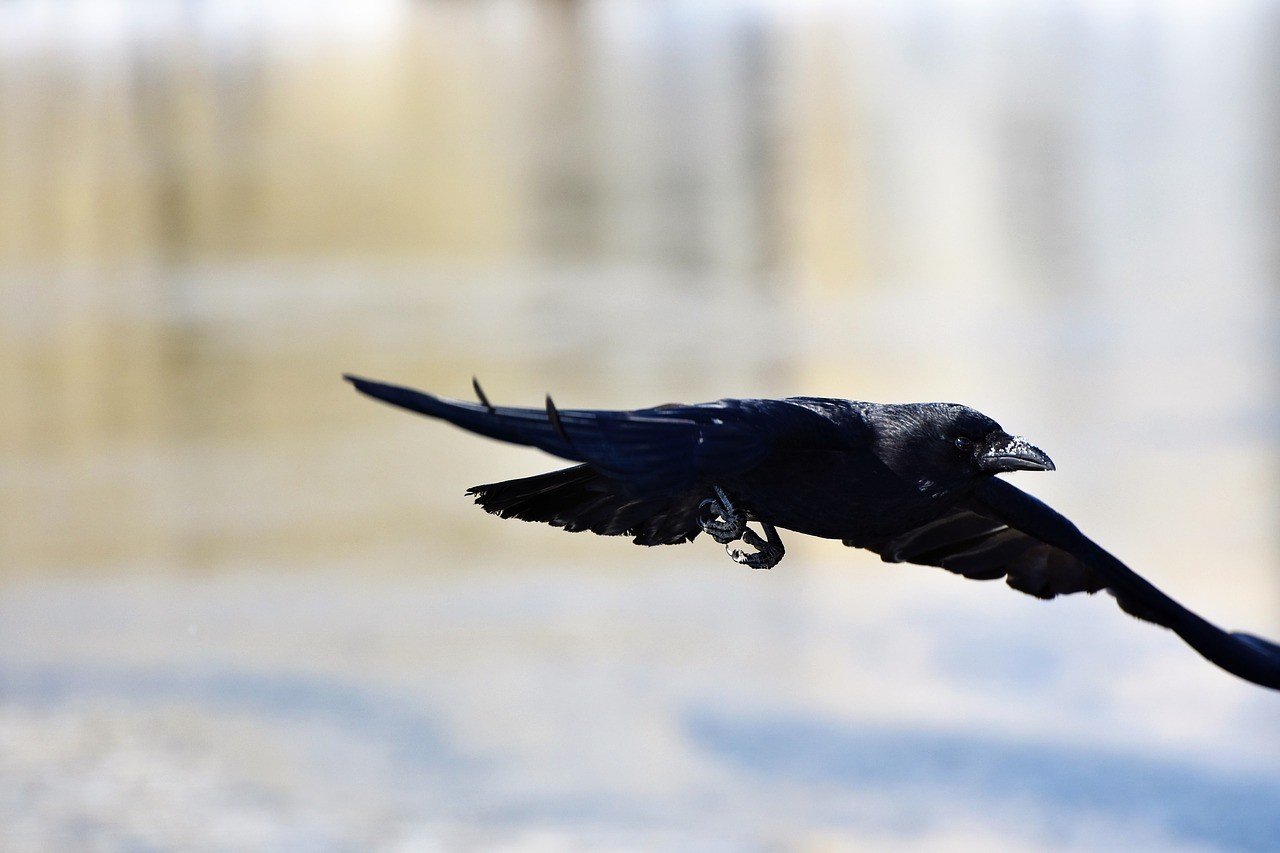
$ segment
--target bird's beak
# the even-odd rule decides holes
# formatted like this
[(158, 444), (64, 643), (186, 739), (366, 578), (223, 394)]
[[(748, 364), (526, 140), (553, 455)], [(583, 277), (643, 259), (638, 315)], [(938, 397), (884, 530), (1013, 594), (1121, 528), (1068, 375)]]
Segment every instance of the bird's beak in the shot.
[(991, 437), (986, 450), (979, 458), (978, 463), (982, 470), (994, 473), (1022, 470), (1045, 471), (1055, 471), (1055, 465), (1045, 453), (1021, 437), (998, 433)]

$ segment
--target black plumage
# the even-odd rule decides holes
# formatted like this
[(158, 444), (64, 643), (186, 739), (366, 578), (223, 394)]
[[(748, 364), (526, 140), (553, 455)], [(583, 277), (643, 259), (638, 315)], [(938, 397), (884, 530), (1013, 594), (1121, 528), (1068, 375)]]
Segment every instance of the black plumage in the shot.
[[(507, 442), (532, 446), (580, 464), (541, 475), (471, 487), (468, 492), (487, 512), (578, 531), (627, 536), (644, 545), (688, 543), (704, 531), (724, 544), (739, 539), (759, 549), (756, 554), (730, 551), (739, 562), (766, 569), (784, 554), (776, 528), (838, 540), (879, 554), (883, 560), (936, 566), (977, 581), (1003, 578), (1010, 587), (1040, 598), (1106, 589), (1130, 615), (1171, 629), (1207, 659), (1238, 676), (1280, 690), (1280, 646), (1250, 635), (1224, 632), (1170, 599), (1088, 538), (1063, 516), (995, 475), (1013, 470), (1053, 470), (1053, 462), (1041, 451), (971, 408), (950, 403), (878, 404), (828, 398), (730, 399), (695, 405), (668, 405), (631, 411), (559, 410), (548, 396), (545, 409), (494, 407), (475, 382), (478, 405), (348, 376), (357, 389), (369, 396)], [(767, 540), (745, 525), (750, 520), (763, 526)]]

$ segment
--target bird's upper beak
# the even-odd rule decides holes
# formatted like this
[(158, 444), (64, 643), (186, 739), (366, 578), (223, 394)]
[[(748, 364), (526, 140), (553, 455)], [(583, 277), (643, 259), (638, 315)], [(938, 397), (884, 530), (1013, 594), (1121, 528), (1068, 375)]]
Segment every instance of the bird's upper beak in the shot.
[(1041, 450), (1020, 436), (1011, 436), (1001, 432), (990, 436), (985, 452), (979, 456), (978, 463), (982, 470), (995, 473), (1019, 470), (1050, 471), (1055, 470), (1055, 466), (1051, 459)]

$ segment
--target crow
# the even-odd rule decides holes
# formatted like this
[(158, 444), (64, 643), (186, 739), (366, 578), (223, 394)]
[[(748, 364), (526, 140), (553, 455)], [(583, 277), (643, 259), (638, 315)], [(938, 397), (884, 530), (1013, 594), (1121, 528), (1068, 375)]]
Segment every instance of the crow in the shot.
[[(693, 405), (670, 404), (632, 411), (560, 410), (548, 395), (544, 409), (494, 407), (474, 379), (478, 405), (347, 375), (346, 379), (365, 395), (505, 442), (532, 446), (579, 464), (545, 474), (471, 487), (466, 492), (490, 514), (605, 535), (626, 535), (640, 545), (679, 544), (707, 532), (737, 562), (759, 570), (775, 567), (786, 553), (778, 529), (832, 539), (876, 553), (884, 560), (935, 566), (977, 581), (1003, 578), (1010, 587), (1042, 599), (1107, 590), (1128, 614), (1172, 630), (1205, 659), (1243, 679), (1280, 691), (1280, 645), (1249, 634), (1225, 632), (1174, 601), (1091, 540), (1064, 516), (995, 475), (1016, 471), (1052, 471), (1056, 467), (1044, 452), (974, 409), (954, 403), (879, 404), (831, 398), (729, 399)], [(753, 551), (731, 547), (740, 540)]]

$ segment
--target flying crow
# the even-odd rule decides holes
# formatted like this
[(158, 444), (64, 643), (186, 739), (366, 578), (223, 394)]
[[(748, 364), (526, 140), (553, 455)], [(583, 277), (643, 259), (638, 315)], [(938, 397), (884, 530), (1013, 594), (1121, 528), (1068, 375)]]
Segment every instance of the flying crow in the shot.
[[(632, 411), (560, 410), (547, 397), (545, 409), (494, 407), (475, 382), (479, 404), (450, 400), (406, 388), (346, 376), (363, 394), (510, 443), (534, 446), (578, 465), (540, 475), (469, 488), (479, 506), (500, 517), (542, 522), (569, 530), (628, 536), (641, 545), (683, 544), (706, 532), (738, 562), (762, 570), (778, 564), (785, 550), (777, 528), (832, 539), (877, 553), (886, 561), (932, 565), (975, 580), (1004, 579), (1010, 587), (1041, 598), (1106, 589), (1131, 616), (1171, 629), (1206, 659), (1243, 679), (1280, 690), (1280, 646), (1249, 634), (1225, 632), (1172, 600), (1080, 532), (1075, 525), (1043, 503), (995, 476), (1008, 471), (1055, 469), (1047, 454), (973, 409), (951, 403), (879, 404), (829, 398), (729, 399), (694, 405), (667, 405)], [(754, 551), (730, 547), (739, 540)], [(746, 525), (757, 522), (764, 536)]]

